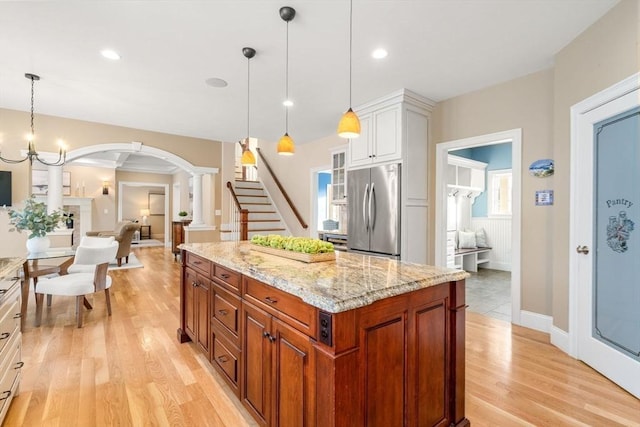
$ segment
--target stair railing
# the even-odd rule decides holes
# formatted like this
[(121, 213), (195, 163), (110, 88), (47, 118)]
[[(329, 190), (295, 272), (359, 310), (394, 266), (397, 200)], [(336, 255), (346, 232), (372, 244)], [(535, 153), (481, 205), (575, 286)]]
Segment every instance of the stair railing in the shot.
[(268, 162), (261, 152), (260, 148), (255, 148), (262, 162), (271, 176), (280, 191), (298, 220), (302, 228), (306, 229), (309, 227), (302, 218), (302, 217), (285, 190), (277, 177), (271, 168)]
[(249, 211), (242, 208), (235, 192), (232, 184), (228, 181), (226, 185), (230, 192), (231, 197), (234, 202), (229, 204), (230, 208), (230, 220), (232, 237), (234, 241), (241, 240), (248, 240), (248, 217)]

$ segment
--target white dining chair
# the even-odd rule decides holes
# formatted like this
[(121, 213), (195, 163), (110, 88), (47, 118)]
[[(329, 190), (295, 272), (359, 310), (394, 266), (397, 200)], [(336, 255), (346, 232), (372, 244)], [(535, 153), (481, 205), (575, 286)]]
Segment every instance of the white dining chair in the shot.
[(50, 278), (43, 278), (39, 280), (35, 290), (36, 296), (36, 326), (40, 325), (42, 316), (43, 302), (44, 295), (71, 296), (76, 296), (76, 315), (78, 328), (82, 327), (83, 316), (82, 305), (89, 309), (93, 308), (84, 296), (104, 290), (108, 314), (112, 314), (109, 289), (112, 283), (111, 277), (107, 274), (108, 264), (114, 259), (118, 249), (118, 242), (113, 241), (110, 246), (96, 247), (79, 246), (76, 251), (74, 264), (77, 262), (93, 268), (94, 272), (78, 272)]

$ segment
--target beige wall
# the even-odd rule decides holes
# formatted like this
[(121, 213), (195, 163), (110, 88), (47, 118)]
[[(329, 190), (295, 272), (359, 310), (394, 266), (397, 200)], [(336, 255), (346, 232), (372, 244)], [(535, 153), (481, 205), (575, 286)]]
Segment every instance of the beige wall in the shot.
[[(167, 151), (181, 157), (196, 166), (222, 168), (220, 142), (102, 124), (36, 114), (35, 119), (36, 148), (42, 152), (57, 152), (57, 140), (62, 137), (68, 146), (69, 151), (82, 147), (110, 143), (122, 143), (135, 141)], [(76, 166), (67, 163), (63, 169), (71, 171), (72, 193), (74, 195), (77, 183), (85, 182), (85, 197), (94, 197), (93, 214), (93, 229), (109, 229), (114, 226), (116, 217), (116, 196), (115, 172)], [(0, 109), (0, 143), (2, 147), (2, 155), (9, 158), (20, 158), (20, 151), (27, 148), (25, 136), (29, 128), (29, 113), (4, 109)], [(0, 170), (12, 170), (12, 193), (14, 205), (19, 205), (30, 193), (30, 168), (28, 162), (12, 165), (1, 162)], [(16, 255), (10, 247), (22, 252), (25, 238), (19, 234), (8, 232), (8, 220), (2, 220), (7, 215), (3, 211), (0, 215), (0, 239), (6, 244), (7, 251), (2, 252), (4, 256)], [(207, 189), (213, 197), (214, 206), (220, 207), (220, 192), (214, 191), (214, 185), (218, 185), (219, 177), (215, 176), (213, 185), (207, 183)], [(105, 176), (111, 177), (110, 195), (102, 196), (102, 182)], [(106, 208), (108, 213), (104, 214)]]
[(553, 307), (554, 325), (568, 331), (569, 281), (569, 237), (570, 136), (570, 107), (598, 92), (640, 71), (640, 0), (623, 0), (607, 14), (564, 48), (556, 57), (556, 63), (554, 71), (554, 156), (556, 163), (555, 181), (556, 211), (552, 230), (554, 237), (551, 248), (554, 254), (553, 273)]
[[(439, 103), (434, 112), (433, 142), (437, 143), (515, 128), (523, 128), (522, 149), (522, 310), (553, 316), (554, 325), (564, 330), (568, 329), (568, 268), (570, 249), (569, 242), (570, 116), (571, 106), (640, 70), (640, 8), (638, 0), (624, 0), (556, 55), (554, 68)], [(554, 158), (556, 166), (554, 176), (543, 180), (531, 177), (526, 170), (532, 161), (545, 157)], [(535, 207), (533, 203), (534, 191), (541, 189), (554, 189), (554, 207)], [(432, 163), (435, 150), (432, 145)]]
[[(522, 224), (521, 237), (523, 244), (521, 250), (521, 266), (522, 310), (551, 315), (552, 285), (550, 268), (553, 255), (549, 249), (553, 239), (550, 226), (557, 207), (535, 207), (534, 202), (534, 190), (554, 189), (554, 177), (541, 179), (530, 176), (526, 169), (534, 160), (553, 157), (552, 134), (553, 86), (553, 70), (545, 70), (515, 80), (438, 103), (433, 114), (433, 142), (430, 152), (431, 182), (431, 191), (435, 193), (435, 144), (517, 128), (522, 128)], [(435, 241), (431, 238), (429, 253), (434, 254)], [(431, 206), (430, 218), (435, 218), (435, 207)], [(430, 230), (436, 229), (432, 223)]]
[[(294, 156), (283, 156), (276, 154), (277, 143), (266, 142), (261, 140), (259, 144), (262, 153), (279, 179), (307, 225), (311, 222), (311, 169), (325, 166), (330, 170), (331, 160), (330, 149), (335, 146), (344, 145), (347, 141), (335, 135), (330, 136), (307, 144), (296, 145), (296, 152)], [(265, 171), (258, 157), (258, 165), (260, 177), (274, 200), (290, 230), (292, 235), (317, 237), (317, 230), (306, 229), (302, 227), (271, 178)]]

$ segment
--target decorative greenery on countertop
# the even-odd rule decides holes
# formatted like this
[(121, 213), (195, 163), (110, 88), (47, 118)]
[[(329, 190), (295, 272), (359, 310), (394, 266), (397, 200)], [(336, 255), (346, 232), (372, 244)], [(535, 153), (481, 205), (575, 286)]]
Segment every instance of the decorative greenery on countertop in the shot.
[(181, 211), (177, 214), (181, 217), (185, 217), (189, 214), (185, 211)]
[(63, 217), (63, 213), (58, 209), (48, 214), (46, 204), (35, 200), (35, 196), (31, 195), (24, 203), (24, 207), (22, 211), (11, 209), (8, 210), (10, 220), (10, 224), (16, 226), (8, 231), (17, 231), (28, 230), (32, 233), (27, 237), (30, 239), (36, 237), (44, 237), (48, 233), (54, 231), (58, 226)]
[(309, 254), (328, 253), (334, 252), (334, 247), (332, 243), (317, 239), (302, 237), (283, 236), (270, 234), (271, 235), (254, 235), (251, 239), (251, 243), (262, 246)]

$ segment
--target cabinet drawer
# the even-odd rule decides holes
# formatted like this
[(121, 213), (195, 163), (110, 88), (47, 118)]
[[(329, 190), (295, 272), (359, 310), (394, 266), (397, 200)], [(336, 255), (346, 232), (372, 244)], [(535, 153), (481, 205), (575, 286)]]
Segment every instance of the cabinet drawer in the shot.
[(11, 340), (14, 335), (20, 333), (20, 318), (19, 316), (20, 312), (19, 299), (13, 298), (0, 307), (0, 352), (1, 354), (4, 348)]
[(0, 423), (1, 423), (16, 392), (17, 392), (22, 363), (21, 362), (21, 354), (20, 339), (15, 339), (11, 341), (10, 347), (5, 350), (9, 350), (7, 359), (2, 361), (0, 368)]
[(239, 346), (239, 338), (240, 326), (239, 322), (240, 318), (240, 309), (241, 303), (240, 298), (223, 289), (222, 287), (216, 284), (214, 287), (214, 291), (212, 317), (212, 322), (222, 329), (228, 332), (229, 337)]
[(190, 252), (186, 252), (186, 264), (187, 266), (196, 270), (204, 274), (208, 277), (211, 277), (212, 263), (208, 260), (204, 258), (194, 254)]
[(212, 364), (222, 375), (237, 395), (239, 396), (239, 386), (240, 351), (233, 345), (220, 336), (218, 329), (214, 327), (212, 330), (212, 343), (213, 347), (212, 352)]
[(225, 284), (229, 286), (238, 292), (240, 291), (241, 278), (241, 274), (231, 270), (227, 269), (216, 264), (214, 267), (214, 277), (218, 279)]
[(311, 337), (316, 337), (316, 329), (317, 309), (305, 303), (299, 298), (282, 291), (251, 278), (244, 276), (245, 298), (253, 302), (270, 313), (285, 321), (292, 326)]

